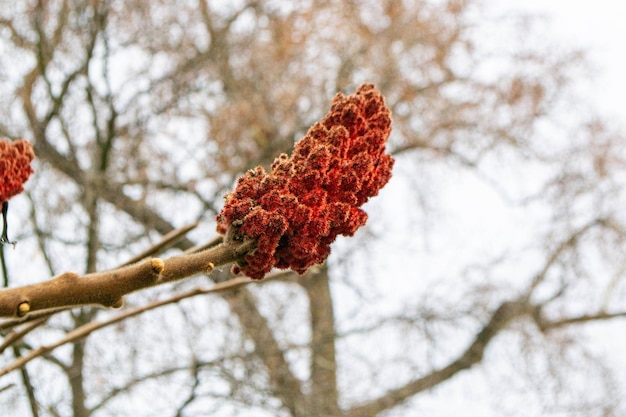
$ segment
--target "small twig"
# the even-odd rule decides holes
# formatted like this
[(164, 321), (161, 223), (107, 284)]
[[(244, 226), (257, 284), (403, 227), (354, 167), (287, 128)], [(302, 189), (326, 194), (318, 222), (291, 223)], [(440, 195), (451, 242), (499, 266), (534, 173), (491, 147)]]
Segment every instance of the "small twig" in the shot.
[(8, 201), (3, 201), (2, 204), (2, 212), (1, 210), (3, 220), (2, 233), (0, 237), (0, 245), (7, 244), (12, 244), (14, 247), (16, 243), (9, 240), (8, 235), (8, 223), (7, 219), (8, 211)]
[(200, 385), (200, 377), (199, 372), (200, 370), (198, 366), (198, 362), (196, 358), (194, 358), (193, 363), (191, 369), (193, 376), (194, 381), (189, 394), (185, 400), (178, 408), (175, 417), (182, 417), (184, 411), (197, 397), (197, 390)]
[(3, 277), (3, 287), (8, 287), (9, 285), (8, 272), (4, 251), (4, 246), (1, 242), (0, 245), (0, 266), (2, 271)]
[(3, 340), (2, 344), (0, 344), (0, 355), (8, 347), (18, 340), (22, 339), (24, 336), (32, 331), (42, 324), (46, 322), (49, 316), (46, 316), (30, 323), (19, 330), (15, 330), (10, 332)]
[(54, 350), (60, 346), (81, 339), (98, 330), (150, 310), (166, 305), (176, 303), (183, 299), (199, 295), (223, 292), (254, 282), (248, 278), (243, 277), (239, 277), (222, 283), (219, 283), (210, 288), (206, 289), (198, 288), (175, 296), (167, 299), (158, 301), (142, 306), (128, 310), (116, 316), (101, 322), (92, 322), (77, 328), (69, 333), (63, 338), (49, 345), (46, 345), (31, 351), (27, 354), (18, 358), (13, 362), (4, 368), (0, 370), (0, 377), (22, 367), (32, 360)]
[[(20, 375), (27, 395), (32, 417), (39, 417), (39, 412), (37, 402), (33, 385), (32, 385), (30, 376), (26, 367), (22, 367), (20, 370)], [(21, 353), (19, 349), (14, 345), (13, 351), (16, 358), (21, 357)]]
[(622, 312), (610, 313), (600, 312), (596, 314), (583, 315), (555, 320), (549, 320), (539, 316), (534, 317), (539, 328), (543, 331), (550, 331), (569, 326), (591, 322), (610, 320), (618, 318), (626, 318), (626, 311), (620, 311)]
[(527, 303), (518, 301), (508, 301), (502, 303), (492, 314), (489, 320), (476, 335), (474, 339), (461, 354), (447, 365), (435, 370), (424, 376), (412, 380), (400, 387), (391, 389), (378, 398), (355, 408), (351, 409), (346, 416), (372, 416), (377, 415), (389, 408), (389, 404), (397, 404), (425, 390), (430, 389), (453, 377), (461, 372), (481, 363), (488, 345), (505, 329), (512, 320), (529, 313), (530, 307)]
[(0, 322), (0, 330), (10, 329), (16, 326), (23, 324), (32, 322), (41, 319), (47, 319), (53, 315), (64, 311), (68, 311), (72, 307), (62, 307), (54, 309), (44, 310), (29, 313), (27, 316), (23, 317), (15, 318), (4, 320)]
[(10, 383), (4, 386), (0, 387), (0, 393), (2, 393), (4, 391), (12, 388), (15, 387), (15, 383)]
[(192, 247), (188, 249), (183, 252), (185, 254), (194, 253), (214, 247), (222, 243), (223, 243), (223, 238), (222, 236), (218, 236), (212, 240), (202, 245), (197, 245)]
[(148, 257), (157, 255), (172, 245), (179, 239), (198, 226), (197, 222), (174, 230), (162, 237), (161, 241), (153, 245), (142, 252), (136, 255), (125, 263), (119, 267), (131, 265)]
[(564, 241), (560, 243), (550, 255), (544, 264), (542, 269), (534, 276), (529, 288), (526, 292), (525, 301), (529, 301), (538, 286), (543, 282), (544, 282), (550, 270), (556, 263), (561, 255), (569, 249), (573, 248), (584, 235), (590, 230), (599, 225), (603, 226), (603, 219), (597, 218), (575, 231)]

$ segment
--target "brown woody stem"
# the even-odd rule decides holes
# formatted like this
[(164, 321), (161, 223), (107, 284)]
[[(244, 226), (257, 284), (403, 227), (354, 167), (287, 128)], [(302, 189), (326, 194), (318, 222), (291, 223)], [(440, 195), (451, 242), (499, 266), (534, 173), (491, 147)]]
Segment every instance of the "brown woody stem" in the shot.
[(2, 233), (0, 237), (0, 245), (3, 244), (11, 244), (15, 245), (15, 242), (11, 242), (8, 237), (8, 223), (7, 219), (8, 213), (8, 201), (3, 201), (2, 204)]
[(123, 296), (138, 290), (182, 279), (200, 273), (208, 273), (215, 267), (232, 263), (238, 261), (255, 248), (256, 242), (251, 240), (245, 241), (230, 241), (200, 252), (173, 257), (163, 260), (159, 258), (151, 258), (117, 269), (80, 276), (74, 272), (66, 272), (48, 281), (27, 286), (0, 290), (0, 317), (22, 317), (29, 313), (42, 310), (95, 304), (101, 306), (118, 308), (123, 305)]

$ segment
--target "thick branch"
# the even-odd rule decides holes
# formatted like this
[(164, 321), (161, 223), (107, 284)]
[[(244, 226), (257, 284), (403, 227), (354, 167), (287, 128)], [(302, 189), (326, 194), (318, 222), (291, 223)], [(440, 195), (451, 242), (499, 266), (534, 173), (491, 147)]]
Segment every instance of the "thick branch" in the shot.
[(0, 290), (0, 316), (9, 317), (21, 317), (30, 312), (57, 308), (95, 304), (107, 307), (121, 307), (123, 303), (123, 296), (134, 291), (182, 279), (200, 273), (207, 273), (217, 266), (228, 264), (241, 259), (256, 246), (254, 241), (238, 242), (234, 241), (219, 245), (201, 252), (172, 257), (164, 260), (157, 258), (148, 259), (122, 268), (80, 276), (73, 272), (67, 272), (48, 281), (23, 287)]
[(532, 309), (526, 303), (514, 302), (504, 302), (493, 314), (490, 320), (481, 330), (466, 350), (455, 360), (448, 365), (421, 378), (412, 381), (401, 387), (389, 391), (377, 399), (358, 407), (353, 408), (346, 414), (350, 417), (373, 417), (386, 410), (395, 407), (401, 402), (418, 393), (436, 386), (452, 377), (461, 371), (465, 370), (481, 362), (486, 348), (493, 338), (514, 318), (530, 313)]

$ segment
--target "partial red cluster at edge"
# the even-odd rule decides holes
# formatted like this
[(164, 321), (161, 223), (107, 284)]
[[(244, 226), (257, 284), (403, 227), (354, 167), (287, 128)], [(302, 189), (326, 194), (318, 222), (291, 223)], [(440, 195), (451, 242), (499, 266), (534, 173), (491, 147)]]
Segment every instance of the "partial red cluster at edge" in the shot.
[(289, 268), (302, 274), (312, 265), (323, 262), (330, 253), (330, 245), (338, 235), (350, 236), (367, 221), (367, 215), (360, 207), (389, 181), (394, 161), (390, 155), (385, 153), (385, 145), (391, 131), (391, 117), (382, 95), (372, 84), (362, 84), (353, 95), (336, 94), (327, 115), (311, 127), (303, 139), (297, 142), (291, 156), (283, 154), (275, 160), (269, 174), (260, 166), (239, 178), (236, 189), (227, 196), (226, 204), (217, 218), (217, 231), (223, 233), (233, 226), (237, 236), (257, 239), (257, 248), (245, 258), (246, 263), (240, 266), (242, 272), (254, 279), (261, 279), (272, 267)]
[(23, 191), (23, 184), (26, 182), (33, 170), (30, 164), (35, 155), (32, 147), (29, 142), (22, 140), (11, 141), (4, 140), (0, 140), (0, 203), (4, 202)]

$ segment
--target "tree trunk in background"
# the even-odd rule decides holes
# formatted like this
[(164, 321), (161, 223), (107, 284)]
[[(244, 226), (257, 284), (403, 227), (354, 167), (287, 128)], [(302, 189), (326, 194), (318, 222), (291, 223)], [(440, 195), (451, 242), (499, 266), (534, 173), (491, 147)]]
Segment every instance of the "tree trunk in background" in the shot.
[(310, 320), (312, 333), (311, 342), (311, 374), (310, 378), (311, 388), (309, 407), (309, 416), (341, 416), (337, 387), (337, 365), (335, 351), (335, 339), (336, 335), (334, 319), (333, 301), (330, 289), (328, 270), (324, 264), (323, 266), (312, 268), (300, 281), (305, 289), (309, 299), (311, 316)]

